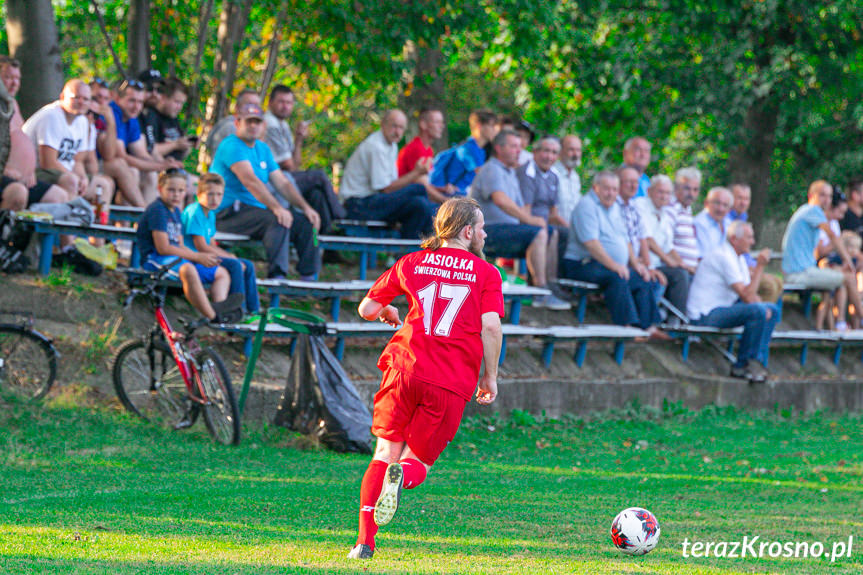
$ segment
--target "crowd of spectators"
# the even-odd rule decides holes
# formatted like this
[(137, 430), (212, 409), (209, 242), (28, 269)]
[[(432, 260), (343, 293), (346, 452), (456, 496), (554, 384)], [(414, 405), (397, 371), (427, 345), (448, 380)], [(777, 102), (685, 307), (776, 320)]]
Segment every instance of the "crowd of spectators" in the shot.
[[(249, 89), (239, 92), (231, 114), (217, 122), (198, 151), (199, 169), (208, 183), (199, 195), (199, 177), (181, 169), (200, 142), (185, 131), (180, 119), (190, 91), (181, 81), (149, 70), (136, 79), (125, 79), (113, 87), (101, 79), (68, 81), (58, 99), (24, 120), (16, 103), (10, 126), (11, 152), (0, 182), (0, 208), (19, 210), (38, 203), (62, 203), (81, 197), (89, 201), (147, 207), (149, 232), (161, 239), (144, 238), (145, 245), (183, 254), (192, 263), (181, 272), (203, 314), (216, 314), (197, 285), (211, 284), (216, 303), (229, 293), (248, 293), (255, 267), (245, 259), (209, 267), (231, 254), (207, 246), (215, 230), (244, 234), (261, 241), (266, 253), (268, 278), (284, 278), (290, 273), (291, 247), (297, 252), (296, 272), (303, 280), (315, 280), (322, 264), (316, 234), (333, 232), (337, 219), (382, 220), (393, 226), (404, 239), (428, 236), (437, 207), (450, 197), (467, 195), (478, 200), (484, 214), (487, 256), (524, 260), (530, 284), (549, 288), (550, 295), (534, 299), (534, 306), (563, 311), (571, 307), (559, 277), (599, 284), (613, 323), (646, 329), (652, 338), (667, 339), (661, 325), (676, 321), (667, 308), (700, 326), (745, 327), (733, 375), (763, 382), (767, 343), (782, 313), (775, 303), (783, 292), (783, 277), (766, 272), (769, 252), (749, 253), (756, 239), (747, 218), (752, 189), (744, 182), (709, 187), (700, 212), (693, 210), (702, 190), (702, 174), (695, 166), (682, 167), (673, 174), (651, 173), (651, 143), (639, 136), (624, 141), (619, 163), (593, 175), (588, 186), (579, 172), (585, 145), (576, 134), (538, 135), (529, 123), (479, 108), (469, 114), (470, 137), (434, 154), (447, 124), (442, 109), (423, 109), (415, 117), (416, 136), (399, 149), (410, 122), (407, 114), (397, 108), (383, 113), (379, 128), (368, 135), (348, 157), (338, 190), (324, 171), (303, 167), (303, 151), (310, 137), (309, 123), (295, 118), (296, 96), (289, 86), (277, 85), (264, 97)], [(859, 328), (862, 305), (858, 284), (863, 213), (863, 182), (852, 182), (846, 195), (824, 180), (810, 185), (807, 203), (794, 212), (783, 237), (782, 275), (786, 282), (825, 293), (817, 322), (839, 330)], [(0, 79), (11, 96), (17, 93), (23, 71), (16, 60), (0, 56)], [(85, 259), (65, 237), (60, 254), (80, 271), (93, 273)], [(193, 208), (189, 217), (178, 215), (185, 204)], [(245, 309), (257, 308), (257, 301), (248, 300)]]

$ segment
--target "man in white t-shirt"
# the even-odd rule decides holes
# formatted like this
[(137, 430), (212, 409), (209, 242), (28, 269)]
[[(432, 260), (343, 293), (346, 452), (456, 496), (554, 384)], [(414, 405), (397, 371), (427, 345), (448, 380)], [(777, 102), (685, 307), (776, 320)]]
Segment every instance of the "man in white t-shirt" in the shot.
[(673, 192), (673, 184), (669, 177), (663, 174), (658, 174), (653, 177), (647, 191), (647, 196), (633, 199), (633, 203), (640, 213), (644, 224), (651, 269), (657, 269), (667, 278), (667, 285), (664, 292), (666, 299), (680, 311), (685, 312), (691, 276), (682, 266), (682, 260), (674, 249), (673, 240), (674, 232), (670, 216), (664, 209), (670, 202)]
[(757, 255), (755, 267), (751, 273), (744, 257), (755, 242), (754, 231), (748, 222), (734, 221), (728, 227), (726, 240), (718, 247), (704, 255), (693, 278), (687, 304), (687, 312), (694, 325), (728, 328), (743, 326), (737, 359), (731, 370), (731, 376), (748, 379), (752, 383), (764, 383), (767, 375), (766, 365), (769, 342), (775, 327), (781, 319), (781, 309), (774, 303), (761, 302), (757, 294), (757, 289), (764, 267), (769, 260), (769, 250), (764, 249)]
[(561, 150), (557, 161), (551, 169), (557, 174), (559, 182), (558, 211), (565, 222), (571, 221), (572, 212), (582, 196), (581, 189), (581, 180), (576, 168), (580, 167), (583, 150), (583, 145), (581, 139), (575, 135), (567, 135), (561, 141)]
[(113, 187), (112, 182), (103, 175), (97, 174), (88, 175), (85, 165), (86, 156), (95, 149), (95, 134), (86, 116), (90, 109), (91, 88), (78, 78), (66, 83), (59, 100), (45, 106), (32, 115), (21, 128), (35, 146), (37, 163), (36, 176), (38, 180), (65, 186), (71, 200), (79, 195), (88, 200), (95, 200), (98, 186), (107, 194)]
[(395, 109), (384, 114), (380, 129), (366, 138), (349, 157), (344, 172), (339, 193), (345, 206), (348, 218), (363, 220), (382, 220), (392, 223), (401, 223), (401, 237), (406, 238), (417, 238), (430, 234), (433, 230), (433, 222), (436, 206), (428, 197), (426, 190), (428, 163), (420, 162), (409, 172), (399, 178), (397, 171), (398, 142), (402, 139), (407, 126), (407, 118), (402, 111)]

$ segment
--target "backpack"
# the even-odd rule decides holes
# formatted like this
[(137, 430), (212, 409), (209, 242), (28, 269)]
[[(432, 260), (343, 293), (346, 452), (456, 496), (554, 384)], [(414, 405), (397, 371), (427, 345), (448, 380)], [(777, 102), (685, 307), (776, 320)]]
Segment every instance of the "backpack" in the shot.
[(32, 236), (32, 230), (24, 223), (16, 220), (14, 212), (7, 210), (0, 210), (0, 271), (7, 273), (20, 273), (29, 268), (30, 261), (24, 254)]

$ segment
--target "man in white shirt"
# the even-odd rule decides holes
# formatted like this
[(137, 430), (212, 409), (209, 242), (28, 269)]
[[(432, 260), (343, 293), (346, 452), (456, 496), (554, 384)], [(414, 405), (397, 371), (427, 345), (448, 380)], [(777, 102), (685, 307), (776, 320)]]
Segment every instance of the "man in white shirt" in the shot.
[(702, 256), (721, 244), (725, 240), (726, 230), (726, 220), (734, 200), (732, 193), (725, 187), (714, 187), (709, 190), (705, 202), (705, 207), (698, 215), (693, 218), (698, 246), (699, 253)]
[(681, 266), (691, 274), (695, 274), (695, 269), (701, 256), (698, 247), (692, 212), (692, 204), (698, 196), (702, 178), (701, 172), (696, 167), (685, 167), (676, 171), (674, 179), (674, 196), (671, 203), (664, 208), (670, 219), (672, 225), (674, 250), (681, 259)]
[(761, 383), (766, 380), (767, 372), (766, 367), (769, 342), (775, 327), (781, 319), (781, 309), (774, 303), (761, 302), (757, 294), (757, 289), (764, 267), (769, 260), (769, 250), (764, 249), (756, 256), (757, 263), (751, 274), (744, 256), (751, 248), (755, 241), (753, 228), (748, 222), (736, 221), (729, 224), (726, 241), (705, 255), (699, 265), (692, 282), (687, 303), (687, 312), (694, 325), (728, 328), (743, 326), (737, 359), (731, 370), (731, 376), (748, 379), (752, 383)]
[(669, 204), (672, 196), (673, 185), (670, 178), (662, 173), (652, 178), (646, 197), (633, 199), (633, 203), (642, 215), (650, 256), (650, 267), (663, 273), (668, 281), (664, 294), (667, 300), (679, 310), (685, 312), (691, 276), (682, 266), (682, 262), (673, 245), (673, 230), (670, 216), (663, 208)]
[(581, 164), (583, 147), (580, 138), (575, 135), (567, 135), (561, 141), (561, 150), (558, 160), (551, 169), (557, 174), (559, 180), (558, 211), (565, 222), (570, 222), (573, 209), (582, 197), (580, 176), (576, 170)]
[(85, 168), (84, 159), (87, 153), (94, 150), (95, 136), (85, 115), (90, 111), (90, 87), (81, 80), (73, 79), (66, 83), (59, 100), (46, 105), (35, 113), (24, 123), (22, 130), (30, 139), (35, 147), (37, 164), (36, 176), (40, 180), (52, 183), (69, 183), (68, 191), (70, 200), (80, 195), (89, 200), (95, 199), (97, 185), (106, 190), (113, 189), (113, 185), (106, 177), (95, 174), (90, 179)]
[(396, 164), (398, 152), (397, 144), (402, 138), (407, 126), (407, 118), (401, 110), (393, 109), (384, 115), (380, 129), (366, 138), (351, 155), (347, 161), (340, 188), (340, 193), (348, 218), (362, 220), (382, 220), (392, 223), (401, 223), (401, 237), (406, 238), (416, 238), (428, 235), (433, 231), (433, 217), (437, 206), (428, 198), (426, 189), (428, 164), (422, 161), (405, 175), (398, 177)]

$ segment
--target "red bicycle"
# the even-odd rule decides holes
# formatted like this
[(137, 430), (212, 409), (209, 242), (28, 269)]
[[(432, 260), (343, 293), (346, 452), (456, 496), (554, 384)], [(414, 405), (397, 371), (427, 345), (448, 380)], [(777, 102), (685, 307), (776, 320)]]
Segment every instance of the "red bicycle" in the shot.
[(158, 283), (170, 270), (173, 264), (167, 264), (151, 275), (142, 279), (143, 288), (132, 290), (125, 303), (126, 308), (139, 296), (147, 296), (154, 308), (156, 321), (147, 336), (130, 341), (121, 346), (113, 365), (113, 382), (118, 397), (126, 409), (149, 421), (179, 429), (190, 427), (202, 411), (207, 429), (216, 440), (225, 445), (238, 444), (240, 439), (240, 423), (239, 412), (229, 374), (222, 359), (212, 348), (200, 346), (193, 333), (210, 322), (205, 318), (189, 322), (179, 318), (185, 329), (180, 333), (171, 327), (164, 309), (165, 293)]

